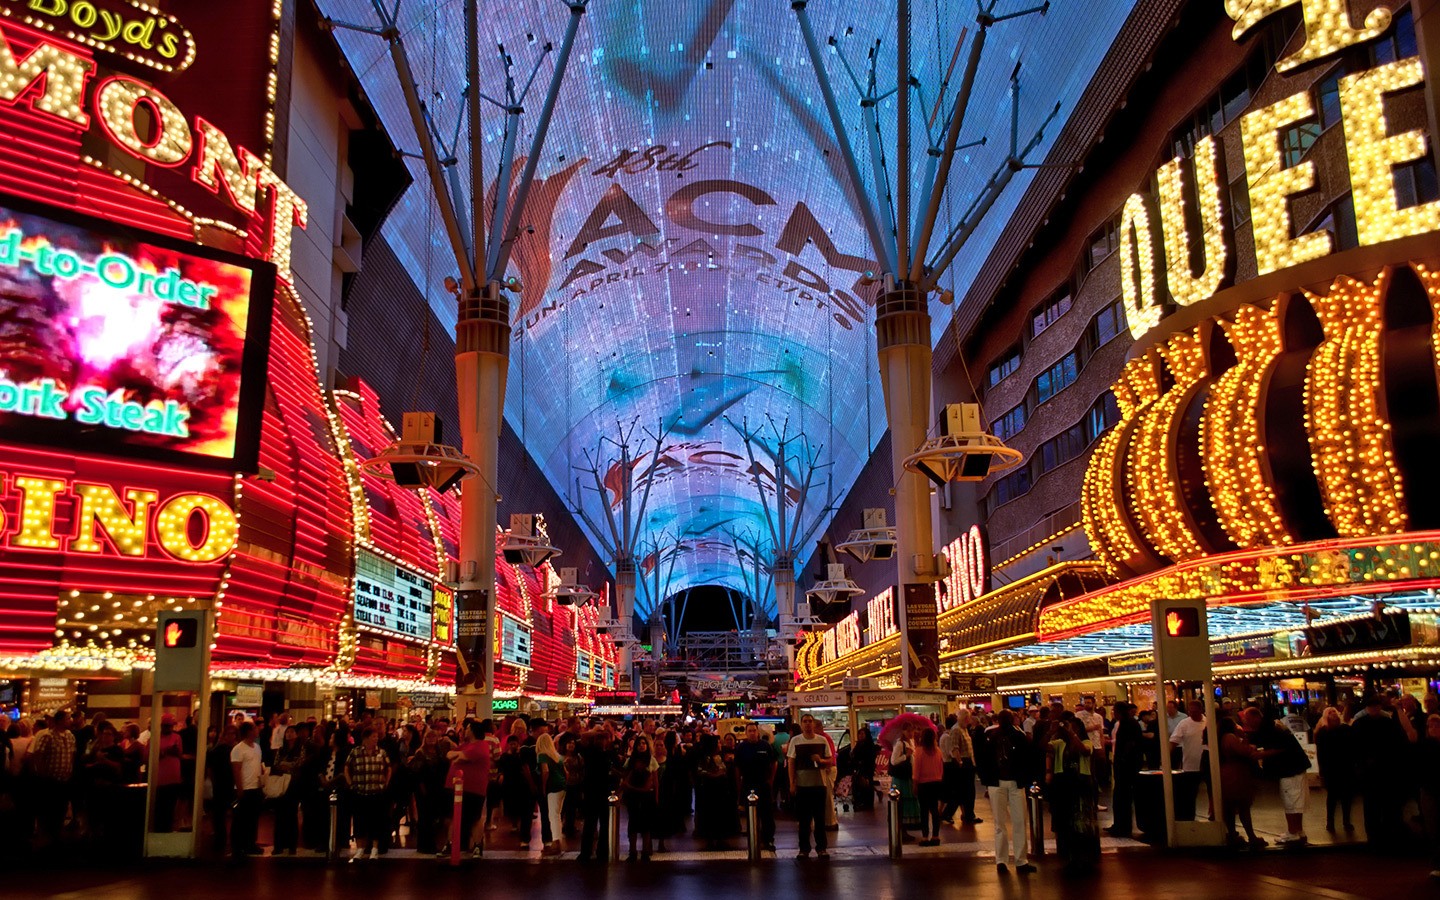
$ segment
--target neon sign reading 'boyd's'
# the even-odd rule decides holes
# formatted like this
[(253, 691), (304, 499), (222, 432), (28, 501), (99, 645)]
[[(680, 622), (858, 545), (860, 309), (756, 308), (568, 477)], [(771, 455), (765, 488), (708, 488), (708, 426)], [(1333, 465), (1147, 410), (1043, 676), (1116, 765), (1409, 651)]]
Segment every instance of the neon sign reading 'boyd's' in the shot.
[(72, 40), (123, 55), (135, 62), (164, 71), (178, 71), (187, 68), (195, 58), (196, 52), (193, 36), (174, 16), (166, 14), (138, 0), (0, 0), (0, 14), (57, 32)]
[[(1165, 313), (1166, 294), (1179, 307), (1202, 302), (1228, 284), (1234, 242), (1226, 240), (1222, 176), (1216, 137), (1207, 135), (1196, 143), (1190, 168), (1178, 157), (1156, 170), (1156, 198), (1138, 192), (1126, 201), (1120, 223), (1121, 286), (1130, 330), (1136, 339), (1156, 326)], [(1440, 229), (1440, 200), (1400, 208), (1394, 181), (1395, 168), (1427, 157), (1427, 134), (1417, 129), (1389, 135), (1384, 108), (1386, 96), (1422, 85), (1426, 76), (1419, 58), (1407, 58), (1339, 78), (1338, 93), (1359, 246), (1368, 246)], [(1289, 207), (1291, 197), (1316, 188), (1317, 170), (1313, 159), (1286, 166), (1279, 136), (1297, 124), (1314, 120), (1318, 114), (1310, 91), (1304, 91), (1242, 116), (1239, 128), (1254, 238), (1256, 271), (1261, 276), (1329, 255), (1336, 247), (1333, 233), (1323, 230), (1295, 236)], [(1381, 35), (1393, 17), (1384, 7), (1372, 11), (1359, 28), (1351, 24), (1347, 0), (1225, 0), (1237, 39), (1274, 12), (1293, 5), (1301, 6), (1306, 40), (1301, 47), (1275, 64), (1281, 73)], [(1198, 212), (1199, 236), (1192, 233), (1187, 206)], [(1192, 246), (1198, 244), (1200, 264), (1192, 265)], [(1185, 180), (1195, 196), (1186, 198)]]
[[(91, 88), (90, 106), (106, 139), (122, 150), (150, 164), (174, 168), (193, 160), (190, 177), (238, 210), (263, 222), (267, 232), (266, 258), (276, 265), (282, 278), (289, 278), (292, 228), (306, 226), (307, 205), (260, 159), (244, 147), (236, 148), (218, 128), (198, 116), (192, 126), (181, 110), (154, 86), (124, 75), (112, 75), (92, 84), (96, 63), (57, 42), (42, 40), (27, 53), (17, 54), (0, 28), (0, 102), (23, 105), (68, 127), (83, 130), (91, 125), (91, 111), (87, 111), (86, 94)], [(269, 195), (269, 208), (262, 211), (257, 203), (262, 192)], [(153, 127), (141, 134), (141, 121), (153, 121)], [(149, 115), (136, 116), (142, 107)]]

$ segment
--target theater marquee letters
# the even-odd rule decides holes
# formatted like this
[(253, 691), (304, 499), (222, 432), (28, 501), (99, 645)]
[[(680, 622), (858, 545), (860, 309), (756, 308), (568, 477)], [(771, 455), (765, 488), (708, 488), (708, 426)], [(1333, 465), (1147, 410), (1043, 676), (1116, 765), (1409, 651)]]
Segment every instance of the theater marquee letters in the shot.
[[(1219, 148), (1215, 135), (1198, 140), (1191, 161), (1175, 158), (1156, 171), (1156, 196), (1138, 192), (1126, 201), (1120, 220), (1121, 289), (1130, 329), (1136, 340), (1158, 324), (1170, 305), (1187, 306), (1206, 300), (1228, 284), (1234, 244), (1227, 232)], [(1343, 76), (1339, 81), (1339, 101), (1359, 245), (1366, 246), (1440, 230), (1440, 200), (1400, 209), (1395, 189), (1394, 169), (1428, 155), (1428, 135), (1417, 129), (1390, 135), (1383, 110), (1387, 95), (1422, 85), (1426, 76), (1419, 58), (1412, 57)], [(1254, 236), (1256, 273), (1264, 275), (1329, 255), (1335, 248), (1334, 235), (1325, 230), (1295, 236), (1289, 209), (1290, 197), (1312, 189), (1317, 181), (1316, 164), (1308, 158), (1286, 167), (1279, 136), (1293, 125), (1315, 119), (1318, 111), (1308, 90), (1243, 115), (1239, 129)], [(1236, 22), (1233, 33), (1237, 39), (1266, 17), (1286, 7), (1300, 5), (1307, 39), (1303, 46), (1276, 63), (1282, 73), (1380, 35), (1392, 22), (1389, 10), (1375, 9), (1358, 28), (1350, 22), (1347, 0), (1226, 0), (1226, 10)]]

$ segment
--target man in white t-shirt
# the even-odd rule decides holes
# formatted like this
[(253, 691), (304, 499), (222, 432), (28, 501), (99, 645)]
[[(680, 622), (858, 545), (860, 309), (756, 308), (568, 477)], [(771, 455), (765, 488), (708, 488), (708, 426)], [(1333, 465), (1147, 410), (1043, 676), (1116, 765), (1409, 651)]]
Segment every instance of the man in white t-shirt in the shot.
[(799, 859), (808, 858), (811, 847), (811, 833), (813, 829), (815, 848), (820, 859), (828, 858), (828, 836), (826, 832), (824, 806), (827, 795), (824, 769), (834, 766), (834, 757), (829, 740), (817, 727), (813, 716), (806, 714), (801, 721), (802, 733), (790, 739), (786, 746), (788, 780), (799, 825)]
[(1170, 737), (1169, 745), (1182, 749), (1182, 770), (1187, 773), (1194, 773), (1194, 777), (1187, 776), (1183, 782), (1177, 782), (1177, 796), (1187, 796), (1192, 807), (1200, 784), (1205, 783), (1209, 792), (1209, 773), (1204, 764), (1204, 756), (1206, 749), (1206, 721), (1203, 704), (1198, 700), (1191, 700), (1187, 707), (1188, 715), (1175, 728)]
[(1188, 703), (1188, 716), (1176, 725), (1170, 737), (1170, 744), (1182, 750), (1182, 769), (1187, 772), (1200, 772), (1202, 768), (1202, 760), (1205, 747), (1205, 737), (1206, 721), (1200, 701), (1193, 700)]
[(236, 793), (236, 801), (232, 831), (232, 856), (240, 857), (262, 853), (256, 842), (260, 815), (263, 805), (263, 774), (261, 749), (256, 743), (256, 725), (252, 722), (245, 722), (239, 727), (239, 740), (232, 749), (230, 757)]

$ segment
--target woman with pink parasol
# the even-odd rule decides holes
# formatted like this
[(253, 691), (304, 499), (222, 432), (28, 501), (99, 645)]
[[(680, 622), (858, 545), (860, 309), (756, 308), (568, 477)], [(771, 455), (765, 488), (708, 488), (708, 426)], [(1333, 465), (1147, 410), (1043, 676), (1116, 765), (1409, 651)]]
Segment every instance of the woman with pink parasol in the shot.
[(914, 840), (908, 831), (921, 825), (920, 807), (915, 793), (914, 774), (915, 736), (922, 730), (935, 730), (935, 726), (927, 717), (914, 713), (902, 713), (886, 723), (879, 735), (879, 743), (890, 752), (890, 773), (893, 785), (900, 793), (900, 810), (901, 826), (905, 837)]

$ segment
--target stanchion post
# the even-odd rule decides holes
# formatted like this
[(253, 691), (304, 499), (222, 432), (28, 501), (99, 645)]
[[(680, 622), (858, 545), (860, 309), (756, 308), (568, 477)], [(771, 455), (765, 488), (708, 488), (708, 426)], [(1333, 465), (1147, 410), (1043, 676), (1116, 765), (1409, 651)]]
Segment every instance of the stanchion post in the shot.
[(1038, 857), (1045, 855), (1044, 826), (1044, 811), (1043, 792), (1039, 784), (1032, 784), (1026, 791), (1029, 810), (1031, 847), (1028, 855)]
[(450, 830), (450, 863), (452, 867), (459, 866), (465, 838), (463, 815), (463, 779), (457, 776), (454, 782), (453, 810)]
[(620, 857), (619, 822), (619, 809), (620, 799), (617, 793), (612, 792), (608, 798), (608, 811), (607, 834), (609, 844), (608, 854), (610, 862), (618, 862)]
[(329, 835), (326, 858), (330, 862), (336, 861), (338, 857), (339, 827), (339, 794), (337, 790), (332, 790), (329, 797)]
[(747, 810), (747, 840), (748, 860), (757, 861), (761, 859), (761, 841), (758, 811), (759, 797), (753, 789), (746, 798)]
[(890, 859), (900, 859), (902, 855), (903, 835), (901, 826), (900, 791), (893, 786), (889, 791), (887, 797), (888, 802), (887, 806), (889, 853)]

